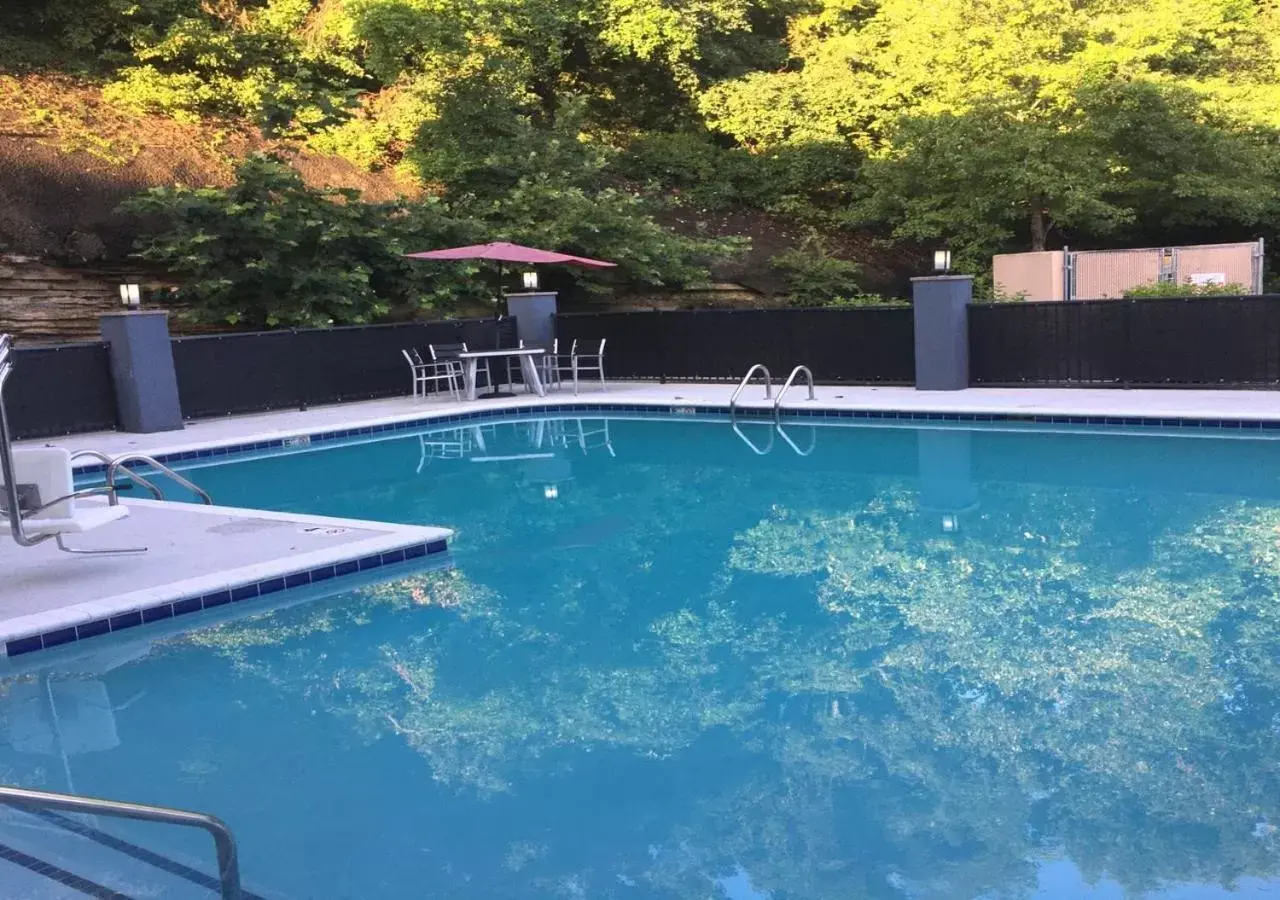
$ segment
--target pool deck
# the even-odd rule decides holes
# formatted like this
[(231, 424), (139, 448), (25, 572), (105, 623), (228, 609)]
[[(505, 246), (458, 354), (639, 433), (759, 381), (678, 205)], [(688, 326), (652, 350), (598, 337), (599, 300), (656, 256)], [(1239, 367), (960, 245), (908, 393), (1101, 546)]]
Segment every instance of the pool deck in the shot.
[[(517, 410), (548, 404), (559, 406), (625, 404), (660, 409), (726, 407), (735, 386), (728, 384), (671, 384), (610, 382), (605, 392), (596, 384), (584, 385), (578, 397), (567, 391), (549, 393), (546, 399), (527, 394), (467, 402), (403, 397), (189, 422), (183, 431), (142, 434), (106, 432), (27, 442), (19, 446), (63, 446), (71, 449), (94, 448), (112, 455), (132, 451), (155, 456), (308, 436), (335, 430), (349, 431), (479, 411)], [(811, 410), (893, 412), (1030, 417), (1041, 416), (1271, 422), (1280, 423), (1280, 391), (1107, 389), (975, 388), (952, 392), (919, 391), (908, 387), (818, 386), (815, 401), (809, 402), (803, 385), (796, 385), (785, 399), (785, 411)], [(771, 410), (773, 401), (764, 399), (762, 385), (751, 385), (742, 394), (738, 407), (748, 410)]]
[[(278, 590), (402, 561), (443, 551), (449, 533), (443, 529), (127, 499), (131, 517), (71, 541), (73, 547), (149, 546), (148, 553), (129, 556), (74, 557), (47, 543), (30, 549), (0, 540), (0, 647), (12, 656), (127, 627), (151, 621)], [(556, 391), (544, 399), (528, 394), (470, 402), (406, 397), (198, 421), (179, 431), (144, 434), (107, 432), (28, 442), (22, 445), (96, 449), (112, 455), (133, 451), (160, 457), (226, 454), (230, 449), (270, 449), (308, 441), (315, 436), (376, 440), (388, 427), (430, 426), (430, 419), (479, 412), (496, 413), (552, 405), (557, 416), (605, 404), (667, 412), (725, 409), (735, 386), (728, 384), (670, 384), (610, 382), (606, 392), (598, 384), (584, 385), (580, 395)], [(820, 386), (812, 403), (799, 385), (787, 395), (785, 409), (795, 411), (885, 413), (1053, 419), (1139, 419), (1150, 424), (1280, 424), (1280, 391), (1079, 389), (971, 389), (953, 392), (925, 392), (903, 387)], [(745, 389), (738, 405), (747, 411), (772, 409), (759, 384)]]
[(68, 546), (88, 549), (146, 547), (146, 553), (81, 556), (62, 552), (50, 541), (23, 548), (10, 540), (0, 541), (0, 571), (4, 572), (0, 601), (0, 647), (13, 656), (305, 586), (444, 553), (450, 532), (444, 529), (200, 505), (130, 499), (122, 501), (130, 516), (89, 533), (67, 537)]

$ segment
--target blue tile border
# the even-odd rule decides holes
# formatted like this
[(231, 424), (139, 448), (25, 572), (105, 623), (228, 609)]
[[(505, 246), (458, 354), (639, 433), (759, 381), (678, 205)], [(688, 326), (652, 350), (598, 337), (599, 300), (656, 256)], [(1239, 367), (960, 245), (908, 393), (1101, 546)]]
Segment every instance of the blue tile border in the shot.
[(447, 552), (447, 540), (440, 539), (415, 544), (381, 553), (273, 577), (256, 582), (206, 594), (186, 597), (142, 609), (6, 641), (4, 646), (6, 655), (12, 657), (184, 615), (273, 594), (293, 588), (303, 587), (342, 575), (351, 574)]
[[(324, 431), (267, 441), (250, 441), (213, 448), (158, 454), (155, 459), (164, 464), (244, 453), (286, 449), (342, 441), (348, 439), (471, 421), (494, 419), (533, 418), (550, 414), (603, 413), (648, 414), (684, 417), (728, 416), (732, 412), (727, 405), (693, 406), (664, 401), (653, 405), (610, 403), (557, 404), (471, 411), (466, 413), (425, 415), (419, 418), (356, 428)], [(1280, 420), (1236, 419), (1177, 417), (1106, 416), (1083, 414), (1038, 414), (987, 412), (906, 411), (815, 408), (804, 409), (793, 407), (782, 410), (784, 419), (915, 421), (941, 421), (957, 423), (996, 422), (1117, 427), (1143, 427), (1168, 429), (1213, 428), (1240, 430), (1280, 430)], [(741, 419), (773, 418), (772, 408), (742, 407), (732, 414)], [(77, 475), (85, 476), (103, 473), (105, 466), (96, 464), (76, 469)]]
[[(602, 403), (564, 405), (560, 404), (474, 411), (459, 414), (435, 415), (366, 427), (318, 432), (289, 438), (242, 443), (207, 449), (160, 454), (155, 458), (166, 464), (246, 453), (286, 449), (342, 441), (356, 437), (419, 429), (468, 421), (495, 419), (529, 418), (558, 413), (620, 413), (686, 417), (723, 417), (731, 414), (728, 406), (681, 406), (665, 402), (653, 405)], [(989, 412), (978, 413), (956, 412), (837, 409), (803, 409), (791, 407), (783, 411), (783, 419), (911, 421), (942, 421), (956, 423), (1006, 423), (1135, 427), (1168, 429), (1280, 430), (1280, 420), (1106, 416), (1079, 414), (1032, 414)], [(772, 409), (747, 407), (738, 409), (734, 415), (741, 419), (773, 418)], [(102, 474), (105, 466), (97, 464), (76, 469), (78, 477)]]

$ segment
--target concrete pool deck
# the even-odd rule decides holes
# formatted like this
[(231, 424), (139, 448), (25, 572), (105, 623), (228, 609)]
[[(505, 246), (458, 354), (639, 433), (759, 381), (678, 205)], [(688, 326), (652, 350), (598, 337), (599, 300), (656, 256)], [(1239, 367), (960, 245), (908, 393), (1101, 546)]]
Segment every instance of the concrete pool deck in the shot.
[[(71, 542), (76, 547), (149, 545), (148, 554), (96, 558), (65, 555), (50, 544), (24, 549), (7, 540), (0, 541), (0, 646), (9, 656), (54, 646), (136, 624), (225, 603), (237, 590), (254, 596), (311, 581), (316, 570), (338, 576), (405, 559), (406, 547), (417, 556), (443, 551), (449, 532), (443, 529), (127, 499), (131, 517)], [(433, 418), (553, 407), (548, 414), (571, 417), (578, 406), (595, 418), (611, 415), (600, 404), (669, 413), (725, 409), (735, 385), (611, 382), (603, 392), (598, 384), (584, 385), (580, 395), (553, 391), (545, 399), (526, 394), (469, 402), (405, 397), (197, 421), (180, 431), (142, 434), (108, 432), (26, 442), (20, 445), (97, 449), (111, 455), (137, 451), (164, 458), (199, 452), (202, 457), (246, 449), (269, 451), (308, 443), (313, 435), (346, 440), (380, 440), (394, 435), (387, 428), (431, 428)], [(1280, 426), (1280, 391), (1071, 389), (971, 389), (953, 392), (925, 392), (903, 387), (818, 386), (814, 403), (799, 385), (786, 397), (786, 411), (948, 416), (1080, 421), (1138, 419), (1141, 424), (1212, 424), (1238, 429), (1245, 423)], [(772, 410), (758, 383), (745, 389), (738, 405), (745, 410)], [(146, 620), (132, 614), (153, 607)]]
[[(61, 446), (73, 449), (93, 448), (111, 454), (142, 452), (155, 456), (301, 437), (338, 429), (348, 431), (472, 412), (516, 411), (549, 404), (560, 407), (606, 403), (635, 405), (653, 409), (725, 407), (736, 386), (729, 384), (658, 384), (650, 382), (610, 382), (605, 392), (596, 384), (584, 385), (580, 395), (550, 391), (545, 399), (526, 394), (489, 400), (463, 401), (402, 397), (188, 422), (185, 430), (147, 434), (104, 432), (25, 442), (18, 446)], [(817, 386), (813, 403), (807, 400), (804, 385), (795, 385), (784, 401), (784, 411), (793, 412), (810, 409), (1028, 417), (1037, 416), (1140, 418), (1147, 420), (1184, 420), (1280, 422), (1280, 391), (1027, 388), (975, 388), (952, 392), (918, 391), (909, 387)], [(753, 384), (742, 393), (738, 407), (747, 410), (771, 410), (773, 401), (763, 398), (763, 385)]]
[(70, 546), (89, 549), (147, 547), (146, 553), (81, 556), (61, 552), (50, 540), (33, 547), (21, 547), (11, 540), (0, 541), (0, 571), (4, 572), (0, 601), (0, 645), (9, 657), (307, 585), (443, 553), (451, 531), (444, 529), (201, 505), (125, 499), (130, 516), (95, 531), (67, 538)]

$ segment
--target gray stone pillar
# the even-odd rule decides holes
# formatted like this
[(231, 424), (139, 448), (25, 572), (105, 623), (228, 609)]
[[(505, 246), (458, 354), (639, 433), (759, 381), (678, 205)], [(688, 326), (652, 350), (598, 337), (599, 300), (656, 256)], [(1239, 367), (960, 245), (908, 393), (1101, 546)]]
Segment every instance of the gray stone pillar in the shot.
[(963, 274), (912, 278), (913, 289), (916, 389), (946, 391), (969, 388), (968, 331), (967, 309), (972, 297), (972, 277)]
[(532, 292), (506, 294), (508, 314), (517, 320), (517, 338), (523, 340), (526, 347), (538, 347), (550, 352), (555, 334), (554, 318), (557, 310), (557, 292)]
[(166, 310), (107, 313), (100, 318), (103, 340), (108, 343), (121, 430), (140, 433), (180, 430), (184, 427), (179, 397)]

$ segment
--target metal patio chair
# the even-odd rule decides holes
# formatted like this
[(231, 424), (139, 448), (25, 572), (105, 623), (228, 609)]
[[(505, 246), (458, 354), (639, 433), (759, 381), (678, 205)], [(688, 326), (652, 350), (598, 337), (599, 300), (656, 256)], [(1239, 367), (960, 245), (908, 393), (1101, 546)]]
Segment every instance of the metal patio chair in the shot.
[(579, 383), (579, 375), (583, 372), (598, 372), (600, 384), (602, 391), (606, 390), (605, 381), (604, 363), (605, 347), (607, 339), (601, 339), (597, 352), (593, 354), (582, 354), (574, 353), (572, 363), (574, 390), (574, 394), (578, 395)]
[(410, 348), (401, 351), (411, 369), (413, 384), (413, 396), (425, 398), (429, 391), (429, 386), (435, 384), (437, 393), (441, 390), (440, 385), (445, 384), (455, 399), (460, 399), (460, 373), (456, 372), (453, 366), (434, 360), (429, 362), (423, 359), (418, 350)]
[[(443, 366), (447, 366), (456, 376), (457, 382), (460, 386), (465, 383), (463, 361), (457, 357), (459, 353), (468, 352), (468, 346), (465, 341), (455, 343), (429, 344), (428, 348), (433, 362)], [(491, 388), (493, 383), (488, 359), (481, 359), (477, 368), (476, 378), (477, 382), (477, 388), (482, 387)], [(461, 391), (456, 396), (461, 400)], [(480, 383), (483, 375), (484, 382)]]
[(559, 389), (563, 384), (563, 374), (567, 372), (572, 378), (573, 368), (573, 358), (577, 348), (577, 340), (572, 340), (568, 353), (562, 353), (559, 349), (558, 337), (553, 342), (551, 351), (542, 357), (542, 376), (544, 384), (548, 390), (554, 385)]

